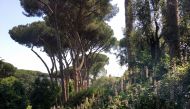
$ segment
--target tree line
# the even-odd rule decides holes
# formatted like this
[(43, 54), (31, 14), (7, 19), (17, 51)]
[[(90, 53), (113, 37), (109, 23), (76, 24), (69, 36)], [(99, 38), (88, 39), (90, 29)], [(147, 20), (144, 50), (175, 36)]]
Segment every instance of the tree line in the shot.
[[(56, 94), (54, 95), (55, 103), (51, 105), (63, 106), (70, 108), (84, 108), (127, 109), (177, 109), (188, 108), (189, 100), (189, 60), (190, 46), (189, 48), (190, 18), (190, 2), (187, 0), (125, 0), (125, 22), (126, 26), (123, 32), (125, 37), (119, 41), (113, 36), (113, 30), (106, 22), (116, 15), (119, 10), (117, 6), (111, 4), (111, 0), (20, 0), (20, 4), (24, 10), (23, 14), (28, 17), (35, 17), (33, 16), (43, 17), (43, 21), (34, 22), (30, 24), (14, 26), (9, 32), (11, 38), (18, 43), (27, 47), (41, 60), (47, 70), (50, 80), (49, 84)], [(104, 67), (108, 62), (109, 58), (101, 53), (105, 52), (110, 53), (111, 49), (117, 50), (116, 55), (120, 61), (120, 65), (125, 65), (128, 69), (121, 78), (107, 77), (103, 77), (96, 80), (99, 75), (106, 72)], [(40, 49), (40, 51), (46, 53), (51, 63), (50, 67), (35, 49)], [(60, 87), (60, 94), (56, 95), (59, 92), (57, 87)], [(39, 89), (35, 94), (41, 93)], [(33, 101), (38, 103), (37, 99)], [(48, 102), (49, 108), (51, 103)], [(39, 108), (34, 106), (31, 108)], [(41, 81), (39, 78), (38, 83)], [(45, 80), (47, 84), (49, 82)]]

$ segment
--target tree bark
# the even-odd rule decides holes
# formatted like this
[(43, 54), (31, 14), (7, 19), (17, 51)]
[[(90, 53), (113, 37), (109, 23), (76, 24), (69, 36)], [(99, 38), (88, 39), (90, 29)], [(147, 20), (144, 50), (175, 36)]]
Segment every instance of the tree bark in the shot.
[(75, 72), (74, 77), (74, 82), (75, 84), (74, 85), (75, 93), (78, 93), (79, 91), (79, 74), (77, 70), (75, 70), (74, 74)]
[[(125, 35), (126, 40), (127, 52), (128, 50), (127, 54), (128, 68), (129, 73), (129, 77), (132, 75), (133, 71), (132, 64), (134, 61), (132, 54), (132, 49), (130, 39), (132, 37), (131, 34), (133, 26), (133, 16), (132, 5), (132, 1), (130, 0), (125, 0), (125, 22), (126, 26), (125, 24), (126, 28)], [(131, 79), (132, 78), (128, 79), (131, 80)], [(131, 81), (130, 82), (131, 84)]]
[(167, 24), (167, 33), (166, 37), (169, 47), (169, 53), (172, 59), (173, 58), (179, 56), (179, 37), (178, 22), (178, 0), (167, 0), (167, 20), (166, 18)]
[[(167, 0), (167, 14), (166, 18), (167, 24), (167, 32), (166, 37), (169, 47), (170, 61), (170, 65), (171, 69), (170, 74), (171, 76), (174, 72), (175, 74), (176, 68), (175, 69), (176, 62), (176, 58), (180, 55), (179, 48), (179, 38), (178, 21), (178, 0)], [(174, 100), (174, 92), (173, 83), (171, 80), (170, 85), (170, 99), (173, 100)]]

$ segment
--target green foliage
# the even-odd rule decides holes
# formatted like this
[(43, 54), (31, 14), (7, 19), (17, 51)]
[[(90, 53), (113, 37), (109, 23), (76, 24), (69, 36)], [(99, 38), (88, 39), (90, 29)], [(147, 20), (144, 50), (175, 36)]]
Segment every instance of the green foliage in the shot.
[[(113, 32), (110, 26), (103, 21), (108, 20), (114, 16), (117, 12), (117, 7), (112, 5), (110, 2), (112, 0), (102, 0), (98, 1), (94, 0), (86, 1), (82, 1), (80, 2), (72, 0), (66, 1), (61, 1), (59, 0), (55, 3), (50, 0), (44, 0), (40, 1), (36, 0), (30, 1), (32, 0), (20, 0), (21, 5), (25, 11), (25, 15), (30, 16), (40, 16), (45, 15), (45, 22), (35, 22), (31, 24), (25, 25), (20, 25), (17, 27), (15, 27), (9, 32), (12, 39), (19, 43), (30, 47), (33, 45), (37, 47), (43, 45), (44, 49), (45, 48), (49, 48), (59, 42), (54, 41), (57, 37), (55, 31), (59, 26), (59, 33), (62, 45), (70, 43), (69, 44), (70, 47), (77, 46), (75, 41), (75, 45), (72, 44), (75, 39), (78, 42), (80, 42), (75, 34), (73, 38), (73, 34), (69, 32), (78, 32), (80, 39), (83, 43), (83, 48), (87, 51), (92, 47), (97, 48), (101, 47), (108, 51), (108, 48), (114, 44), (117, 38), (113, 38)], [(45, 47), (44, 47), (43, 43), (49, 44)], [(54, 9), (54, 4), (59, 8)], [(57, 48), (55, 45), (53, 49)], [(57, 12), (57, 15), (53, 14)]]
[(46, 25), (45, 22), (33, 22), (32, 24), (22, 25), (17, 26), (15, 27), (11, 30), (9, 32), (11, 38), (20, 44), (23, 45), (27, 46), (28, 48), (32, 48), (34, 46), (40, 48), (44, 51), (49, 55), (50, 55), (51, 57), (52, 53), (56, 53), (57, 48), (56, 47), (57, 42), (55, 38), (55, 30), (54, 30)]
[(16, 70), (16, 69), (12, 64), (5, 62), (4, 63), (1, 59), (0, 62), (0, 78), (2, 78), (10, 76), (14, 74)]
[(28, 11), (28, 15), (26, 12), (25, 15), (30, 16), (34, 16), (35, 15), (39, 16), (43, 15), (43, 11), (39, 10), (41, 9), (38, 9), (43, 7), (40, 7), (36, 0), (27, 0), (27, 2), (24, 1), (26, 0), (20, 0), (20, 3), (22, 7), (26, 10), (27, 13)]
[(33, 86), (34, 83), (37, 78), (42, 75), (46, 75), (48, 74), (43, 74), (37, 71), (25, 70), (18, 69), (18, 71), (17, 69), (13, 76), (17, 78), (23, 85), (24, 89), (25, 87), (26, 93), (28, 97), (29, 98), (34, 87)]
[[(117, 7), (112, 5), (110, 0), (98, 0), (100, 1), (94, 0), (87, 1), (85, 0), (81, 1), (71, 0), (67, 1), (57, 0), (58, 1), (44, 0), (40, 1), (36, 0), (30, 1), (32, 0), (20, 0), (20, 3), (24, 10), (26, 16), (37, 16), (44, 17), (44, 22), (36, 22), (29, 24), (25, 25), (21, 25), (12, 28), (9, 32), (11, 38), (20, 44), (32, 49), (32, 50), (40, 59), (44, 63), (51, 78), (52, 79), (51, 73), (56, 72), (58, 66), (60, 69), (60, 75), (67, 75), (63, 70), (64, 68), (68, 67), (72, 64), (74, 70), (81, 70), (84, 63), (85, 56), (89, 54), (100, 53), (98, 52), (104, 51), (108, 52), (115, 44), (116, 40), (113, 36), (113, 31), (109, 25), (105, 21), (113, 17), (117, 12)], [(33, 47), (41, 48), (42, 52), (46, 52), (51, 60), (52, 68), (48, 68), (48, 67), (42, 57), (39, 56), (33, 49)], [(94, 74), (96, 76), (105, 64), (104, 62), (92, 66), (94, 67), (91, 70)], [(61, 88), (67, 93), (66, 87)], [(89, 71), (87, 75), (89, 77)], [(86, 75), (85, 73), (80, 75)], [(68, 94), (65, 95), (65, 99)], [(55, 64), (58, 63), (58, 65)]]
[(113, 31), (109, 25), (103, 21), (99, 21), (95, 20), (91, 22), (87, 24), (86, 24), (84, 29), (81, 29), (79, 33), (81, 34), (82, 40), (83, 41), (85, 46), (84, 45), (85, 51), (86, 51), (94, 49), (94, 50), (99, 49), (100, 49), (99, 51), (103, 50), (104, 51), (109, 52), (109, 49), (115, 46), (116, 44), (116, 39), (117, 38), (113, 37)]
[(9, 77), (5, 78), (0, 81), (0, 108), (3, 109), (26, 109), (27, 103), (28, 105), (28, 101), (27, 99), (25, 90), (21, 82), (19, 82), (19, 80), (14, 77), (10, 76), (12, 77)]
[[(121, 65), (128, 64), (129, 69), (121, 80), (121, 78), (103, 77), (95, 79), (100, 73), (105, 72), (104, 66), (108, 63), (108, 56), (98, 53), (102, 51), (109, 52), (111, 48), (116, 45), (116, 38), (113, 37), (113, 29), (104, 21), (110, 19), (117, 13), (116, 6), (111, 5), (110, 0), (83, 0), (79, 1), (75, 0), (57, 0), (56, 2), (51, 0), (20, 0), (21, 6), (24, 8), (26, 16), (44, 16), (44, 22), (35, 22), (30, 24), (18, 26), (9, 31), (11, 38), (20, 44), (31, 48), (36, 47), (47, 53), (52, 62), (52, 72), (54, 72), (55, 63), (60, 62), (59, 65), (60, 68), (65, 66), (60, 63), (72, 63), (74, 68), (65, 68), (64, 73), (60, 71), (58, 76), (63, 75), (69, 78), (70, 74), (76, 69), (80, 72), (85, 73), (81, 76), (92, 75), (95, 80), (89, 88), (76, 93), (73, 90), (74, 83), (80, 82), (69, 80), (69, 90), (67, 94), (71, 96), (65, 106), (69, 108), (74, 108), (79, 106), (85, 109), (96, 109), (100, 108), (105, 109), (179, 109), (185, 106), (189, 100), (190, 84), (189, 50), (190, 46), (189, 35), (189, 7), (190, 2), (183, 0), (179, 1), (179, 20), (177, 16), (177, 0), (126, 0), (126, 16), (126, 37), (120, 40), (119, 45), (120, 47), (118, 55)], [(60, 97), (60, 90), (58, 86), (52, 83), (46, 78), (35, 78), (40, 75), (31, 72), (19, 70), (13, 75), (19, 79), (12, 77), (2, 79), (0, 85), (0, 96), (4, 99), (0, 99), (0, 108), (7, 108), (8, 105), (12, 109), (21, 104), (15, 104), (15, 102), (23, 100), (28, 101), (23, 97), (26, 91), (21, 92), (23, 88), (18, 91), (18, 87), (25, 87), (30, 96), (32, 108), (37, 109), (48, 109), (58, 101), (57, 98)], [(14, 67), (7, 63), (0, 61), (0, 77), (6, 77), (12, 75), (15, 71)], [(81, 67), (88, 71), (85, 72), (77, 68), (81, 61), (85, 61), (85, 66)], [(9, 99), (12, 104), (6, 103)], [(180, 50), (177, 49), (180, 43)], [(68, 58), (68, 53), (72, 59)], [(31, 85), (35, 79), (35, 84)], [(23, 85), (17, 81), (20, 80)], [(177, 57), (180, 53), (181, 57)], [(85, 57), (83, 60), (83, 54)]]
[[(96, 0), (84, 1), (79, 2), (77, 1), (71, 0), (66, 2), (64, 1), (59, 0), (57, 4), (60, 9), (58, 10), (65, 13), (61, 13), (63, 14), (58, 17), (64, 16), (66, 13), (67, 11), (71, 12), (66, 14), (75, 15), (77, 14), (74, 12), (80, 11), (80, 7), (82, 3), (83, 5), (84, 13), (88, 13), (92, 8), (91, 6), (99, 7), (93, 10), (94, 13), (90, 13), (89, 18), (97, 17), (99, 19), (104, 19), (107, 14), (108, 16), (106, 17), (108, 21), (108, 19), (116, 14), (114, 11), (110, 14), (113, 8), (110, 2), (112, 0), (101, 0), (97, 2)], [(20, 3), (21, 5), (24, 9), (26, 13), (25, 14), (25, 15), (30, 16), (41, 16), (45, 14), (46, 15), (50, 14), (52, 10), (53, 12), (54, 10), (52, 9), (50, 12), (49, 8), (53, 8), (52, 7), (51, 7), (54, 2), (53, 2), (50, 0), (43, 0), (43, 2), (41, 2), (37, 0), (20, 0)], [(64, 8), (60, 8), (61, 5), (65, 7)], [(47, 4), (50, 7), (46, 7)], [(76, 17), (78, 16), (74, 16), (72, 17)], [(46, 4), (45, 6), (43, 5)], [(68, 10), (64, 10), (65, 9), (66, 9)]]
[(97, 79), (95, 78), (101, 75), (105, 75), (106, 72), (104, 66), (105, 68), (106, 63), (107, 65), (109, 61), (109, 59), (106, 55), (102, 54), (96, 54), (90, 55), (89, 53), (87, 60), (86, 58), (87, 62), (87, 66), (89, 71), (89, 74), (93, 76), (93, 79)]
[(36, 79), (34, 84), (33, 85), (34, 88), (31, 95), (30, 99), (32, 107), (32, 109), (49, 109), (54, 105), (55, 105), (57, 98), (60, 94), (60, 89), (56, 84), (52, 85), (51, 84), (50, 80), (46, 79), (48, 78), (42, 78), (44, 77), (40, 78), (40, 77)]
[(66, 106), (73, 107), (74, 107), (83, 103), (85, 103), (86, 99), (87, 98), (91, 98), (94, 94), (98, 93), (96, 92), (97, 90), (93, 88), (88, 88), (88, 89), (80, 91), (79, 93), (73, 94), (69, 100), (66, 104)]

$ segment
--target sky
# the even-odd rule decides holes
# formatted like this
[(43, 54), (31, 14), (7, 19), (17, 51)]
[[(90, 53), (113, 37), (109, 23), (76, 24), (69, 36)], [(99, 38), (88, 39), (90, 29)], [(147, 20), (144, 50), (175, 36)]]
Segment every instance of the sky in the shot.
[[(36, 71), (47, 72), (43, 64), (30, 49), (24, 46), (20, 45), (10, 38), (9, 32), (14, 26), (23, 25), (37, 21), (42, 20), (41, 18), (37, 17), (27, 17), (22, 14), (23, 10), (24, 11), (20, 5), (19, 0), (1, 0), (0, 3), (0, 52), (0, 56), (3, 60), (12, 64), (19, 69), (35, 70)], [(123, 36), (122, 29), (123, 29), (125, 25), (124, 8), (124, 0), (113, 0), (112, 2), (113, 4), (117, 4), (119, 8), (119, 12), (115, 17), (111, 19), (108, 23), (112, 28), (114, 31), (114, 35), (118, 40), (122, 38)], [(106, 66), (107, 71), (107, 75), (118, 76), (122, 76), (126, 66), (122, 67), (118, 64), (118, 59), (113, 55), (109, 55), (109, 65)], [(46, 62), (49, 63), (49, 61), (45, 53), (40, 53), (40, 54), (44, 59), (45, 57)], [(37, 48), (36, 51), (40, 52)]]

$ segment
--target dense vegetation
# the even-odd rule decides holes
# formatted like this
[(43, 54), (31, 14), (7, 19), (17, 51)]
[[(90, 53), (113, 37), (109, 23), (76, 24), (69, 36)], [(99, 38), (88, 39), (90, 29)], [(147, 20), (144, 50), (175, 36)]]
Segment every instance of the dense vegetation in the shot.
[[(190, 56), (190, 1), (186, 0), (125, 0), (125, 22), (126, 26), (123, 32), (125, 37), (118, 42), (113, 35), (113, 29), (106, 23), (118, 13), (118, 6), (110, 4), (111, 0), (20, 0), (20, 4), (24, 10), (24, 15), (28, 17), (43, 17), (44, 21), (35, 22), (25, 25), (19, 25), (12, 28), (9, 32), (11, 38), (20, 44), (30, 49), (42, 62), (47, 70), (47, 74), (35, 71), (23, 70), (16, 69), (14, 66), (0, 59), (0, 108), (5, 109), (49, 109), (52, 107), (66, 109), (190, 109)], [(121, 65), (125, 65), (127, 69), (122, 77), (105, 77), (106, 71), (104, 67), (110, 60), (105, 54), (114, 51), (119, 60)], [(40, 51), (46, 53), (51, 62), (51, 67), (44, 59), (35, 49), (40, 49)]]

